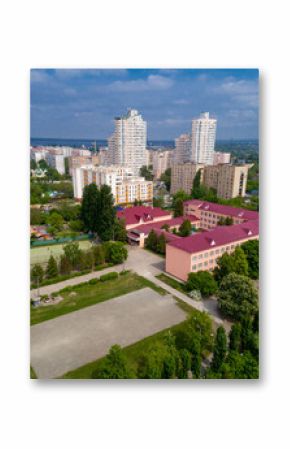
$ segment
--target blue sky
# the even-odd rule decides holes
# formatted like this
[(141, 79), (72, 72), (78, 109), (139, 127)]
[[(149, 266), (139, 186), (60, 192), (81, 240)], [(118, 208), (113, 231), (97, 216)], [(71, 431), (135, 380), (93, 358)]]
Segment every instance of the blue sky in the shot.
[(128, 108), (138, 109), (147, 122), (148, 130), (148, 139), (173, 139), (182, 133), (190, 131), (191, 120), (203, 111), (207, 111), (218, 119), (217, 139), (229, 139), (258, 138), (258, 70), (250, 69), (104, 69), (31, 69), (31, 137), (79, 138), (98, 139), (107, 138), (114, 130), (114, 117), (126, 113)]

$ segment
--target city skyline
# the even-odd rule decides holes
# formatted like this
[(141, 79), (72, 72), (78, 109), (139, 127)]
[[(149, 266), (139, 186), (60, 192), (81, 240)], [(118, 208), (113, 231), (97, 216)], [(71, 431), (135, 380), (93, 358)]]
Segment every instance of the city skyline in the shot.
[(108, 139), (114, 129), (114, 118), (130, 108), (137, 109), (148, 123), (148, 140), (173, 140), (181, 134), (191, 132), (191, 121), (205, 111), (209, 111), (211, 116), (218, 119), (217, 139), (258, 139), (258, 70), (253, 69), (81, 69), (31, 69), (31, 137), (67, 139)]

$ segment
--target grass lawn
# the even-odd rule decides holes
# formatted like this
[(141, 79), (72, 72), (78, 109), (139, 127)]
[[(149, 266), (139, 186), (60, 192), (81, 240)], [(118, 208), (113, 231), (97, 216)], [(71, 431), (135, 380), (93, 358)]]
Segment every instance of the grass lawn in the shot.
[(156, 275), (156, 279), (157, 278), (173, 288), (179, 291), (184, 294), (187, 294), (187, 292), (184, 284), (162, 273), (160, 275)]
[[(64, 244), (61, 244), (57, 245), (52, 245), (40, 247), (31, 248), (30, 251), (30, 264), (33, 265), (37, 263), (41, 264), (45, 264), (49, 261), (48, 260), (51, 255), (58, 259), (63, 252), (63, 248)], [(91, 242), (87, 240), (83, 241), (78, 241), (80, 249), (85, 250), (85, 249), (89, 249), (91, 246)]]
[[(186, 321), (179, 324), (163, 330), (138, 342), (124, 348), (124, 353), (132, 369), (136, 371), (140, 360), (142, 357), (150, 348), (152, 346), (159, 341), (162, 341), (164, 337), (169, 330), (173, 333), (181, 329), (185, 326)], [(95, 361), (82, 366), (81, 367), (67, 373), (60, 378), (67, 379), (91, 379), (93, 371), (95, 371), (103, 359), (102, 358)], [(192, 309), (190, 306), (186, 305), (189, 313)]]
[[(31, 307), (31, 325), (33, 325), (80, 309), (86, 307), (123, 295), (127, 293), (141, 289), (145, 287), (150, 287), (162, 295), (166, 294), (165, 290), (146, 279), (132, 272), (128, 272), (117, 279), (109, 280), (103, 282), (99, 281), (95, 284), (83, 283), (70, 288), (68, 292), (65, 288), (60, 294), (64, 299), (60, 303), (53, 305), (43, 306), (35, 308)], [(75, 291), (75, 295), (70, 294)]]

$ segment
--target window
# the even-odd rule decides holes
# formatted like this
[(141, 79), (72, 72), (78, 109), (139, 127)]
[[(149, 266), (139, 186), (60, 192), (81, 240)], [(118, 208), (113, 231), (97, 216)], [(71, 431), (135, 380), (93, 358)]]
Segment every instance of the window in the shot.
[(196, 264), (192, 266), (192, 270), (195, 271), (197, 267)]

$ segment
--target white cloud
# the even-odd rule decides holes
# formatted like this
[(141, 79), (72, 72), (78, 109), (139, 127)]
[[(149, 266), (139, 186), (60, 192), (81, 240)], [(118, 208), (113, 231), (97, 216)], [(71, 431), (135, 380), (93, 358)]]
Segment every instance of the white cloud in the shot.
[(48, 80), (49, 82), (51, 78), (44, 69), (32, 69), (30, 74), (31, 82), (32, 83), (46, 83)]
[(114, 82), (109, 86), (111, 90), (115, 91), (124, 92), (130, 92), (156, 90), (165, 90), (170, 88), (175, 82), (169, 78), (163, 76), (157, 75), (149, 75), (147, 79), (142, 79), (127, 81), (121, 81), (119, 80)]
[(190, 101), (185, 99), (176, 99), (178, 100), (174, 100), (173, 103), (177, 105), (185, 105), (190, 104)]

